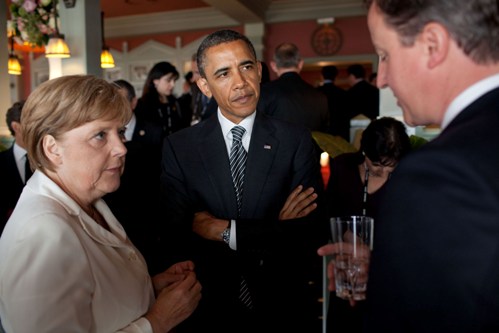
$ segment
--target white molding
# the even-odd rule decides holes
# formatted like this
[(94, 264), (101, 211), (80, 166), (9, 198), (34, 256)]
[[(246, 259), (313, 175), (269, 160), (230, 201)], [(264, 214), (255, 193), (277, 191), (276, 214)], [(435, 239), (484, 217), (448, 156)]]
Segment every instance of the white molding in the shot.
[[(207, 7), (188, 10), (183, 10), (109, 18), (105, 18), (105, 38), (125, 37), (207, 29), (238, 26), (248, 22), (240, 22), (228, 16), (214, 7)], [(366, 15), (367, 11), (361, 0), (282, 0), (278, 1), (272, 1), (268, 9), (265, 13), (265, 20), (260, 23), (273, 23), (317, 19), (327, 17), (339, 17), (362, 16)]]
[(199, 30), (210, 28), (236, 26), (240, 24), (214, 8), (198, 8), (200, 9), (174, 11), (142, 15), (135, 15), (105, 19), (105, 34), (106, 38), (111, 38), (127, 36), (132, 36), (156, 34), (180, 31)]
[(266, 14), (266, 22), (271, 23), (317, 19), (327, 17), (339, 17), (362, 16), (367, 14), (367, 11), (361, 0), (338, 0), (334, 1), (330, 0), (287, 0), (285, 1), (273, 1), (270, 6)]

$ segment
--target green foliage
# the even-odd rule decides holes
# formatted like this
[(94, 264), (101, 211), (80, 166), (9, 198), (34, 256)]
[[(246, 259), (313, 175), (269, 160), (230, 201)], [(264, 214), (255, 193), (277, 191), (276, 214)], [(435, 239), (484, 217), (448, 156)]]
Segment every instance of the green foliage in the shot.
[(424, 138), (419, 136), (413, 135), (412, 135), (408, 138), (410, 139), (411, 147), (413, 150), (419, 148), (423, 145), (429, 141)]
[(329, 154), (330, 157), (333, 158), (343, 153), (353, 152), (358, 150), (350, 143), (343, 138), (339, 136), (334, 136), (330, 134), (322, 132), (317, 131), (313, 131), (312, 136), (321, 149)]

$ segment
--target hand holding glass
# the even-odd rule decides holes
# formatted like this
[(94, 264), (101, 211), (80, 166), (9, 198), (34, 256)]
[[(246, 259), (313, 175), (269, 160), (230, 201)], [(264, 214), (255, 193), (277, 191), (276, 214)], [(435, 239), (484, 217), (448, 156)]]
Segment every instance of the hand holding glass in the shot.
[(344, 217), (334, 217), (330, 219), (332, 235), (332, 241), (336, 246), (337, 251), (333, 259), (334, 265), (334, 272), (336, 288), (336, 295), (342, 299), (351, 300), (364, 300), (366, 296), (369, 263), (373, 242), (373, 218), (364, 216), (348, 216)]

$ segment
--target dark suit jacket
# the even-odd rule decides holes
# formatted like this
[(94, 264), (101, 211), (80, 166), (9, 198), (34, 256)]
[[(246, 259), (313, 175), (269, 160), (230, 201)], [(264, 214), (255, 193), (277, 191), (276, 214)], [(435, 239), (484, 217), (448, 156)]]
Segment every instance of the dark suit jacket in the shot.
[(329, 128), (328, 132), (333, 135), (343, 137), (346, 141), (350, 142), (350, 117), (346, 107), (346, 91), (332, 83), (328, 82), (317, 88), (317, 89), (326, 95), (328, 103), (329, 117)]
[(499, 127), (499, 88), (481, 97), (466, 108), (445, 128), (439, 136), (406, 157), (396, 169), (390, 182), (386, 184), (386, 200), (382, 201), (379, 218), (375, 226), (375, 236), (367, 299), (369, 307), (369, 314), (366, 332), (499, 332), (499, 137), (496, 132)]
[(350, 115), (350, 119), (360, 114), (364, 114), (364, 115), (372, 120), (377, 118), (379, 115), (379, 89), (364, 80), (357, 83), (347, 90), (347, 109)]
[(158, 262), (162, 257), (158, 250), (158, 235), (156, 227), (160, 222), (159, 211), (159, 188), (162, 129), (154, 124), (138, 119), (131, 140), (125, 143), (127, 150), (124, 172), (121, 178), (120, 186), (116, 191), (105, 196), (105, 200), (118, 220), (123, 226), (128, 236), (143, 255), (147, 262), (150, 274), (153, 275), (161, 271)]
[(2, 178), (1, 184), (2, 194), (0, 202), (0, 235), (16, 204), (25, 184), (23, 182), (18, 170), (15, 159), (13, 149), (13, 145), (10, 148), (4, 151), (0, 152), (0, 174)]
[(132, 141), (149, 146), (156, 146), (158, 149), (162, 144), (163, 137), (162, 135), (162, 131), (161, 127), (151, 122), (136, 117), (136, 123), (132, 137)]
[[(324, 224), (318, 215), (319, 209), (307, 218), (278, 222), (278, 215), (287, 197), (297, 185), (314, 186), (321, 193), (321, 176), (310, 132), (304, 127), (270, 118), (257, 112), (253, 129), (246, 167), (241, 216), (236, 222), (237, 238), (237, 251), (231, 250), (225, 243), (201, 239), (191, 231), (193, 212), (206, 210), (221, 219), (237, 219), (236, 199), (230, 171), (228, 154), (217, 116), (168, 137), (164, 142), (162, 166), (162, 191), (165, 197), (163, 204), (166, 214), (163, 235), (172, 236), (166, 243), (172, 247), (165, 254), (179, 254), (172, 260), (189, 259), (194, 260), (198, 277), (203, 287), (203, 297), (196, 313), (186, 322), (195, 325), (195, 329), (208, 331), (215, 328), (217, 332), (244, 332), (252, 327), (263, 327), (262, 320), (267, 320), (266, 327), (292, 332), (307, 325), (310, 330), (310, 312), (317, 308), (317, 298), (308, 282), (312, 280), (319, 284), (321, 267), (316, 254), (317, 245), (327, 240), (328, 232), (323, 230)], [(252, 321), (237, 322), (239, 286), (241, 273), (245, 276), (250, 286), (255, 307), (255, 316)]]
[(312, 86), (302, 79), (298, 73), (294, 72), (290, 72), (282, 75), (277, 79), (262, 85), (259, 108), (272, 117), (304, 125), (312, 131), (317, 131), (328, 132), (329, 128), (329, 115), (327, 98)]

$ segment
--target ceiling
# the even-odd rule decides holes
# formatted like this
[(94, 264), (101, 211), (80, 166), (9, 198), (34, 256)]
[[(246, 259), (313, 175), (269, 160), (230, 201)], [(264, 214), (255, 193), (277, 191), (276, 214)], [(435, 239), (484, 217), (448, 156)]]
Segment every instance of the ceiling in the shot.
[(257, 23), (269, 23), (315, 19), (327, 17), (339, 17), (365, 15), (366, 11), (362, 0), (100, 0), (102, 10), (105, 14), (105, 34), (108, 38), (182, 31), (207, 29), (217, 27), (232, 26)]

